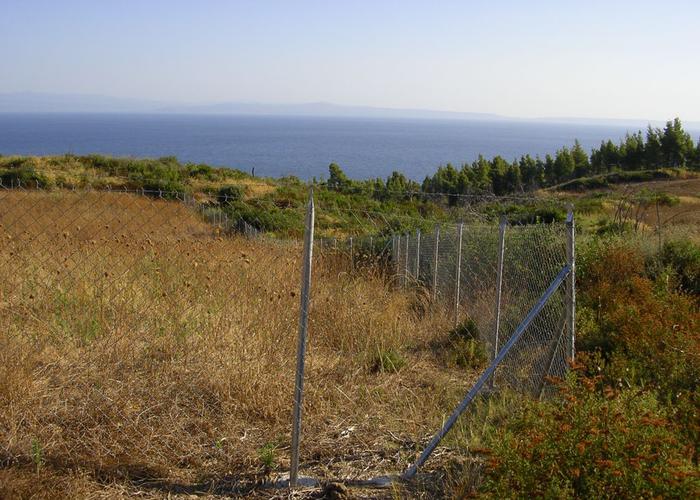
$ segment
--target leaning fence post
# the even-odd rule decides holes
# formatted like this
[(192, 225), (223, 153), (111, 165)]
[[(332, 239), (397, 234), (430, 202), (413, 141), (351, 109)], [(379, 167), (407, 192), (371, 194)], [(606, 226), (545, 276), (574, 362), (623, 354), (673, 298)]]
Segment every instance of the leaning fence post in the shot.
[(457, 326), (459, 321), (460, 286), (461, 278), (462, 245), (463, 233), (463, 223), (458, 223), (457, 236), (458, 241), (457, 252), (457, 258), (456, 267), (455, 284), (454, 321), (455, 326)]
[(290, 479), (290, 488), (297, 485), (299, 462), (299, 450), (301, 430), (301, 420), (303, 393), (304, 364), (308, 323), (309, 295), (310, 297), (314, 226), (314, 211), (313, 188), (310, 188), (306, 219), (303, 265), (301, 285), (300, 311), (298, 333), (297, 359), (295, 383), (291, 458)]
[(438, 268), (439, 243), (440, 237), (440, 226), (436, 223), (435, 230), (434, 252), (433, 273), (433, 300), (436, 301), (437, 300)]
[(567, 231), (567, 246), (566, 251), (567, 263), (571, 270), (566, 283), (566, 322), (569, 335), (568, 344), (568, 349), (572, 362), (575, 357), (575, 309), (576, 305), (575, 282), (575, 223), (574, 218), (573, 207), (571, 204), (568, 211), (566, 223)]
[(421, 230), (417, 228), (416, 233), (416, 248), (415, 271), (415, 277), (418, 281), (420, 277), (420, 262), (421, 240)]
[(498, 366), (521, 337), (535, 318), (543, 309), (551, 297), (565, 280), (571, 271), (567, 264), (557, 275), (544, 293), (522, 321), (516, 328), (497, 356), (483, 372), (464, 398), (457, 406), (438, 432), (432, 439), (415, 462), (407, 468), (401, 477), (405, 480), (411, 479), (417, 472), (418, 468), (425, 463), (440, 442), (450, 430), (478, 394), (485, 384), (493, 375)]
[[(495, 359), (499, 351), (499, 334), (500, 328), (501, 306), (502, 287), (505, 244), (505, 234), (507, 222), (507, 218), (504, 214), (500, 219), (499, 230), (499, 240), (498, 245), (497, 268), (496, 296), (494, 318), (495, 316), (494, 335), (493, 359)], [(494, 381), (492, 378), (491, 385), (493, 388)]]

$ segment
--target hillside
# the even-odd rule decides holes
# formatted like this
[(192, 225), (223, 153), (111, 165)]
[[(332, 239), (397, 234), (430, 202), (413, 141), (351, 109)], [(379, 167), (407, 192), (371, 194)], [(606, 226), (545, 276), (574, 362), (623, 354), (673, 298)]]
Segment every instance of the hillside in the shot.
[[(253, 493), (258, 482), (286, 467), (298, 305), (298, 247), (240, 238), (224, 238), (181, 203), (120, 193), (52, 193), (7, 191), (0, 193), (0, 253), (4, 262), (0, 290), (0, 419), (3, 423), (0, 496), (28, 496), (33, 490), (62, 491), (65, 496), (130, 495), (137, 492), (198, 491), (222, 492), (231, 487)], [(333, 272), (333, 262), (320, 258), (315, 271), (314, 300), (326, 306), (313, 309), (310, 321), (313, 338), (308, 360), (304, 455), (312, 460), (303, 473), (319, 476), (378, 475), (403, 469), (412, 455), (409, 439), (429, 433), (475, 375), (430, 346), (447, 338), (447, 318), (439, 311), (417, 316), (415, 298), (391, 289), (380, 276), (353, 279)], [(401, 373), (380, 361), (378, 355), (400, 351)]]
[[(0, 190), (0, 381), (0, 497), (31, 497), (242, 495), (271, 496), (266, 484), (287, 469), (301, 250), (297, 240), (308, 186), (293, 179), (255, 179), (236, 172), (181, 165), (173, 161), (67, 157), (1, 160), (4, 189)], [(697, 178), (611, 187), (583, 193), (542, 192), (526, 199), (454, 198), (316, 185), (320, 235), (371, 235), (425, 226), (467, 215), (479, 223), (467, 227), (464, 258), (482, 260), (493, 245), (479, 246), (473, 227), (495, 237), (495, 217), (507, 212), (514, 224), (559, 217), (565, 202), (574, 201), (578, 223), (577, 360), (567, 381), (552, 379), (553, 394), (541, 402), (504, 389), (484, 399), (465, 415), (417, 479), (377, 491), (349, 482), (350, 495), (425, 497), (525, 494), (587, 497), (599, 490), (619, 495), (688, 497), (697, 489), (698, 412), (700, 251), (688, 236), (696, 229)], [(456, 327), (450, 300), (436, 302), (422, 285), (407, 288), (388, 261), (367, 254), (359, 268), (348, 266), (347, 252), (318, 243), (315, 258), (304, 412), (303, 474), (322, 479), (371, 478), (404, 470), (486, 366), (488, 347), (478, 340), (478, 322), (465, 315)], [(544, 268), (547, 251), (563, 255), (560, 224), (534, 227), (538, 235), (506, 248), (522, 252), (509, 262), (506, 317), (510, 317)], [(465, 295), (479, 315), (492, 314), (493, 265), (475, 267), (465, 266)], [(279, 238), (247, 238), (206, 221), (210, 212), (243, 216)], [(454, 234), (446, 234), (442, 250), (445, 276), (452, 277)], [(479, 273), (488, 273), (487, 289), (470, 296)], [(656, 232), (653, 217), (658, 207), (666, 223)], [(508, 234), (530, 234), (530, 228), (508, 228)], [(183, 187), (192, 197), (166, 190), (167, 186)], [(547, 353), (535, 342), (535, 363)], [(551, 315), (538, 332), (554, 329)]]

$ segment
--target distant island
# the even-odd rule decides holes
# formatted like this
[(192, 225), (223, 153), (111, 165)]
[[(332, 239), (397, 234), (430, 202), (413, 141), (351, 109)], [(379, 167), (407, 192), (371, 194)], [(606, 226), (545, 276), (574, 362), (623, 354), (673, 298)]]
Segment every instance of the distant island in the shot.
[[(90, 94), (68, 94), (26, 92), (0, 93), (0, 113), (134, 113), (159, 114), (240, 115), (358, 118), (456, 120), (503, 121), (528, 121), (579, 124), (584, 125), (611, 125), (640, 127), (664, 125), (662, 120), (618, 119), (574, 117), (517, 117), (489, 113), (418, 109), (405, 109), (381, 107), (346, 105), (324, 102), (289, 103), (241, 102), (204, 102), (194, 103), (128, 98)], [(686, 122), (692, 128), (700, 128), (700, 122)]]

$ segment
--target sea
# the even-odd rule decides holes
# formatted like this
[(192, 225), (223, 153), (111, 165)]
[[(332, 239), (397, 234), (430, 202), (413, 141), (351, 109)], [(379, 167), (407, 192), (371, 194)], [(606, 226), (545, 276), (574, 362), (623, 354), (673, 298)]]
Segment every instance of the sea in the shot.
[(456, 166), (473, 161), (481, 154), (489, 158), (499, 154), (510, 161), (526, 153), (543, 156), (579, 140), (586, 150), (599, 146), (601, 140), (611, 139), (616, 142), (629, 131), (634, 132), (639, 129), (623, 125), (597, 125), (528, 121), (403, 119), (155, 114), (33, 114), (0, 114), (0, 155), (18, 155), (99, 154), (123, 157), (150, 157), (175, 156), (181, 161), (234, 168), (260, 176), (277, 177), (292, 175), (305, 180), (327, 177), (328, 165), (333, 162), (339, 164), (350, 178), (360, 179), (386, 177), (395, 169), (418, 181), (448, 162)]

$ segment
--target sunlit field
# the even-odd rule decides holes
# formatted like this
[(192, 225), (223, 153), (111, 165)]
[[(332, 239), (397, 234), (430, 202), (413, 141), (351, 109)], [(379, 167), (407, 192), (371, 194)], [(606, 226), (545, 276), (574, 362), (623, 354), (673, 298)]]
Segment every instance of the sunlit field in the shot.
[[(263, 239), (253, 241), (220, 233), (184, 204), (122, 193), (2, 191), (0, 201), (0, 497), (53, 497), (190, 494), (272, 493), (256, 487), (288, 467), (300, 273), (301, 245)], [(468, 388), (476, 372), (460, 367), (432, 346), (448, 337), (449, 319), (422, 296), (394, 291), (379, 271), (351, 276), (337, 270), (332, 257), (317, 256), (314, 268), (302, 444), (302, 473), (323, 479), (364, 478), (401, 471), (416, 457), (420, 443), (441, 424), (441, 419)]]

